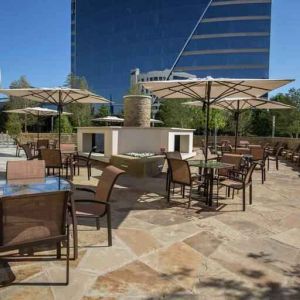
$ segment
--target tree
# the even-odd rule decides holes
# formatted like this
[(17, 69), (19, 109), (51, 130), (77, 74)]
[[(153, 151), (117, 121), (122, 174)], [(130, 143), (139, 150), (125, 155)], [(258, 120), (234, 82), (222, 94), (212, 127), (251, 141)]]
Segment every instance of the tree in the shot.
[[(28, 127), (31, 127), (35, 125), (37, 121), (37, 118), (33, 116), (25, 114), (23, 115), (16, 115), (13, 117), (11, 117), (12, 113), (8, 115), (4, 113), (4, 114), (0, 116), (3, 117), (4, 121), (5, 124), (4, 129), (8, 130), (8, 126), (10, 129), (13, 124), (11, 124), (12, 120), (19, 123), (18, 128), (20, 124), (20, 126), (22, 132), (22, 127), (26, 133)], [(7, 110), (16, 109), (35, 106), (36, 102), (28, 100), (23, 99), (18, 97), (10, 97), (9, 101), (6, 103), (3, 110)], [(27, 88), (32, 87), (25, 76), (21, 76), (18, 80), (13, 81), (10, 85), (10, 88)], [(12, 126), (15, 127), (17, 126)]]
[(278, 94), (270, 100), (281, 102), (295, 107), (295, 109), (280, 110), (276, 110), (272, 111), (272, 115), (275, 115), (276, 119), (276, 135), (294, 137), (298, 138), (300, 133), (300, 89), (293, 88), (288, 91), (289, 92), (284, 94), (282, 93)]
[(9, 114), (9, 115), (6, 122), (6, 129), (9, 135), (13, 137), (15, 137), (19, 135), (22, 131), (21, 123), (18, 115), (16, 114)]
[[(81, 127), (88, 126), (91, 124), (92, 112), (92, 106), (89, 104), (85, 104), (76, 103), (68, 105), (67, 110), (73, 114), (70, 117), (71, 123), (73, 127)], [(70, 74), (69, 76), (68, 74), (65, 84), (65, 86), (71, 88), (84, 89), (88, 89), (88, 84), (85, 78), (83, 77), (79, 77), (72, 74)]]
[(106, 105), (101, 105), (99, 108), (98, 112), (97, 117), (101, 117), (100, 118), (109, 116), (110, 112), (110, 110), (108, 106)]
[[(73, 128), (69, 120), (68, 116), (64, 115), (61, 115), (61, 133), (71, 133), (73, 132)], [(54, 126), (54, 130), (55, 132), (59, 132), (59, 117), (56, 117)]]

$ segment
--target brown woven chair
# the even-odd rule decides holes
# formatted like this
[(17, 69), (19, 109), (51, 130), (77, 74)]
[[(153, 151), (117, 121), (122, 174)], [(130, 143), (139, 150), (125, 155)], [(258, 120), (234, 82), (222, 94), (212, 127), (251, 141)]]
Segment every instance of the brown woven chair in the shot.
[(24, 144), (20, 146), (22, 147), (21, 148), (24, 150), (27, 160), (29, 160), (38, 159), (38, 155), (33, 155), (33, 153), (32, 148), (30, 144)]
[(239, 178), (227, 179), (225, 180), (220, 182), (220, 185), (230, 189), (237, 190), (242, 190), (243, 192), (242, 198), (243, 204), (243, 211), (247, 210), (246, 209), (246, 188), (249, 187), (249, 204), (252, 204), (252, 175), (254, 170), (256, 166), (256, 163), (253, 163), (248, 170), (245, 176), (238, 179)]
[(38, 140), (37, 141), (37, 150), (42, 149), (49, 148), (49, 140), (47, 139), (40, 139)]
[(7, 180), (21, 180), (26, 179), (24, 180), (37, 179), (41, 179), (45, 178), (45, 161), (41, 160), (31, 160), (29, 161), (7, 161), (6, 170), (6, 176)]
[(45, 161), (45, 165), (47, 170), (47, 174), (50, 175), (50, 170), (52, 170), (52, 175), (56, 175), (56, 171), (58, 170), (59, 175), (62, 175), (63, 171), (66, 170), (66, 177), (68, 177), (68, 171), (70, 166), (71, 175), (72, 177), (73, 171), (72, 166), (71, 166), (68, 158), (63, 159), (61, 153), (61, 151), (57, 149), (40, 149), (40, 158)]
[(250, 142), (245, 140), (241, 140), (239, 143), (239, 147), (245, 148), (249, 148), (248, 147), (250, 143)]
[(166, 192), (168, 189), (169, 183), (171, 171), (169, 164), (169, 159), (177, 159), (182, 160), (182, 156), (180, 152), (179, 151), (175, 151), (173, 152), (165, 152), (166, 162), (167, 160), (167, 165), (166, 182)]
[(246, 154), (250, 154), (250, 149), (245, 147), (243, 148), (236, 148), (238, 149), (234, 150), (234, 153), (242, 155)]
[(225, 168), (227, 169), (219, 169), (217, 174), (218, 180), (220, 180), (228, 178), (230, 175), (230, 171), (233, 169), (238, 171), (240, 169), (243, 156), (239, 154), (235, 154), (227, 153), (221, 157), (220, 162), (233, 165), (233, 168), (231, 169)]
[[(168, 183), (168, 188), (167, 201), (170, 202), (171, 187), (171, 183), (181, 185), (182, 189), (182, 193), (183, 199), (185, 196), (185, 188), (187, 185), (190, 189), (188, 204), (188, 209), (190, 206), (191, 202), (192, 188), (195, 183), (199, 184), (200, 183), (198, 180), (198, 174), (194, 177), (192, 176), (188, 162), (184, 160), (174, 159), (168, 159), (168, 163), (170, 167), (171, 172), (170, 173), (170, 179)], [(173, 194), (174, 192), (174, 187), (173, 189)]]
[(104, 169), (95, 191), (91, 189), (83, 187), (78, 187), (74, 190), (82, 191), (94, 194), (94, 199), (77, 199), (77, 197), (74, 198), (75, 204), (76, 214), (77, 218), (90, 218), (95, 219), (96, 223), (97, 230), (101, 229), (100, 228), (100, 218), (106, 216), (107, 218), (108, 245), (111, 246), (112, 244), (111, 218), (111, 212), (109, 200), (115, 183), (118, 178), (121, 174), (126, 172), (113, 166), (109, 166)]
[[(56, 246), (56, 258), (61, 259), (61, 243), (66, 242), (67, 253), (66, 254), (66, 286), (69, 282), (69, 227), (66, 221), (67, 215), (67, 204), (69, 196), (69, 192), (65, 191), (42, 193), (36, 194), (11, 196), (1, 198), (0, 225), (0, 252), (5, 252), (15, 250), (19, 250), (20, 253), (23, 253), (30, 249), (42, 246), (44, 250), (52, 250), (54, 245)], [(26, 256), (26, 260), (30, 260), (30, 256)], [(35, 256), (33, 260), (38, 259)]]
[(90, 180), (91, 174), (91, 170), (92, 166), (91, 157), (92, 153), (96, 151), (97, 150), (97, 146), (94, 146), (90, 151), (87, 157), (77, 154), (75, 154), (73, 158), (74, 162), (74, 175), (77, 166), (77, 174), (80, 175), (80, 167), (86, 167), (87, 169), (88, 180)]
[(267, 156), (264, 148), (250, 148), (250, 153), (252, 156), (252, 161), (256, 163), (256, 165), (261, 171), (261, 179), (263, 185), (266, 178), (266, 162)]
[(282, 150), (283, 152), (284, 147), (282, 146), (278, 148), (275, 154), (275, 156), (269, 154), (267, 157), (268, 166), (268, 170), (269, 170), (270, 162), (270, 160), (275, 161), (276, 165), (276, 170), (279, 170), (279, 158), (281, 155)]

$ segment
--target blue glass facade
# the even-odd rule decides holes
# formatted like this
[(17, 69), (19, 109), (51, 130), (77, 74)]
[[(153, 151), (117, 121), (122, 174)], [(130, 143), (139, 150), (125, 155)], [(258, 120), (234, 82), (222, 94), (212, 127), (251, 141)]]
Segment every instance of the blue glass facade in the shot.
[[(203, 12), (210, 1), (206, 0), (99, 0), (72, 0), (72, 72), (79, 76), (85, 76), (91, 88), (102, 95), (119, 101), (129, 88), (130, 69), (140, 68), (142, 72), (170, 69)], [(271, 0), (213, 0), (207, 11), (183, 52), (174, 70), (186, 72), (201, 77), (210, 76), (215, 77), (268, 78), (269, 67), (270, 34), (271, 12)]]

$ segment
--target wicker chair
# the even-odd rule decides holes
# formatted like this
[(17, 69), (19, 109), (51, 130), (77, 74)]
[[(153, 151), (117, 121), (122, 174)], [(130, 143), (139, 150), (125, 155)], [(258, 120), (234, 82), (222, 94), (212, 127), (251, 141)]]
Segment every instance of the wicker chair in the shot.
[(52, 175), (56, 175), (55, 171), (57, 170), (59, 171), (59, 175), (62, 175), (63, 170), (66, 170), (66, 179), (68, 176), (68, 171), (70, 167), (70, 173), (72, 178), (73, 172), (73, 168), (70, 162), (69, 158), (62, 159), (61, 151), (57, 149), (40, 149), (40, 158), (45, 161), (45, 165), (47, 170), (47, 174), (50, 175), (50, 171), (52, 168)]
[(234, 154), (226, 153), (221, 157), (220, 162), (233, 165), (233, 168), (231, 169), (219, 169), (217, 175), (218, 180), (220, 180), (228, 178), (230, 175), (230, 171), (233, 169), (238, 171), (240, 169), (243, 156), (239, 154)]
[[(194, 176), (192, 176), (190, 169), (190, 167), (187, 161), (178, 159), (168, 159), (168, 164), (170, 167), (171, 172), (170, 173), (170, 179), (168, 183), (168, 188), (167, 201), (170, 202), (171, 187), (171, 183), (181, 185), (182, 189), (182, 193), (183, 199), (185, 196), (185, 188), (187, 185), (190, 189), (188, 204), (188, 208), (190, 208), (191, 200), (192, 188), (195, 183), (198, 185), (200, 183), (198, 180), (198, 174)], [(174, 187), (173, 189), (173, 194), (174, 192)]]
[(97, 229), (100, 230), (100, 218), (107, 216), (108, 245), (111, 246), (112, 244), (111, 217), (111, 212), (109, 200), (115, 183), (118, 178), (121, 174), (126, 172), (113, 166), (109, 166), (104, 169), (95, 191), (91, 189), (83, 187), (79, 187), (75, 188), (75, 192), (80, 191), (91, 193), (94, 195), (94, 199), (78, 199), (75, 194), (74, 198), (76, 213), (77, 218), (90, 218), (95, 219)]
[(39, 158), (38, 155), (33, 155), (32, 150), (32, 148), (30, 144), (23, 144), (22, 146), (21, 144), (21, 148), (24, 150), (27, 160), (39, 159), (37, 158)]
[(8, 161), (6, 165), (6, 176), (7, 180), (23, 180), (40, 179), (44, 179), (45, 177), (45, 161), (41, 160), (30, 160), (28, 161)]
[[(69, 192), (65, 191), (58, 192), (42, 193), (27, 195), (21, 195), (5, 197), (1, 197), (0, 226), (1, 230), (0, 241), (0, 252), (5, 252), (17, 250), (21, 253), (27, 253), (27, 249), (39, 247), (42, 246), (44, 250), (52, 250), (54, 245), (56, 248), (56, 258), (61, 259), (61, 243), (65, 241), (67, 250), (66, 261), (66, 280), (64, 284), (69, 284), (69, 231), (68, 222), (66, 222), (67, 214), (67, 204), (69, 197)], [(30, 260), (30, 256), (26, 256), (26, 260)], [(36, 261), (38, 257), (31, 258)], [(6, 256), (11, 255), (9, 252)]]
[(268, 170), (269, 170), (270, 162), (270, 160), (275, 161), (276, 165), (276, 170), (280, 169), (279, 168), (279, 158), (281, 155), (282, 150), (283, 152), (284, 146), (282, 146), (278, 148), (275, 154), (275, 156), (269, 154), (267, 157), (268, 166)]
[(250, 148), (250, 152), (252, 156), (252, 161), (255, 162), (260, 169), (261, 171), (261, 179), (263, 185), (266, 178), (266, 162), (267, 156), (264, 148)]
[(92, 153), (96, 151), (97, 150), (97, 146), (94, 146), (90, 151), (87, 157), (77, 154), (76, 153), (73, 157), (74, 163), (74, 175), (77, 167), (77, 174), (80, 175), (80, 167), (86, 167), (87, 169), (88, 180), (90, 180), (91, 174), (91, 170), (92, 166), (91, 157)]
[(47, 139), (40, 139), (38, 140), (37, 141), (37, 150), (47, 148), (49, 148), (49, 140)]
[(179, 151), (176, 151), (172, 152), (165, 152), (165, 154), (167, 162), (167, 166), (166, 181), (166, 191), (168, 191), (168, 188), (171, 174), (171, 170), (169, 165), (169, 161), (167, 160), (172, 159), (177, 159), (182, 160), (182, 156), (180, 152)]
[(252, 175), (256, 165), (257, 164), (253, 163), (248, 170), (245, 176), (244, 176), (239, 179), (240, 178), (227, 179), (223, 181), (220, 182), (220, 186), (223, 186), (230, 189), (237, 190), (242, 190), (243, 192), (242, 198), (243, 204), (243, 211), (247, 210), (246, 209), (246, 188), (249, 187), (249, 204), (252, 204)]

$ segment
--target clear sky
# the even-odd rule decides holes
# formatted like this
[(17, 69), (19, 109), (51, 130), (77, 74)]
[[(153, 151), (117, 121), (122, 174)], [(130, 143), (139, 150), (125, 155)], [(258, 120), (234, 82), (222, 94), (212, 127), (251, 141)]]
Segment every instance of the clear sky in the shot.
[[(22, 75), (26, 75), (32, 85), (39, 87), (50, 87), (62, 85), (67, 75), (70, 71), (70, 0), (0, 0), (0, 67), (2, 71), (2, 87), (8, 87), (11, 82)], [(272, 30), (271, 39), (270, 78), (294, 78), (298, 80), (281, 91), (285, 91), (290, 87), (300, 87), (300, 20), (299, 16), (300, 8), (300, 0), (273, 0)]]

